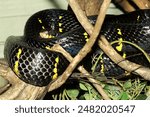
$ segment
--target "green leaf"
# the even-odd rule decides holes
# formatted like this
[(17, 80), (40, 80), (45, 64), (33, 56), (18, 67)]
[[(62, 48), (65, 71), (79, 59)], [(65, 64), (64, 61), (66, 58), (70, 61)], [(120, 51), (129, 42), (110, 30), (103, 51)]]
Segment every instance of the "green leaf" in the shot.
[(132, 87), (132, 85), (131, 80), (129, 80), (125, 82), (123, 86), (123, 88), (127, 89)]
[(88, 89), (84, 84), (80, 83), (79, 84), (80, 89), (85, 90), (83, 91), (88, 91)]
[(90, 94), (86, 94), (88, 93), (84, 94), (85, 101), (86, 100), (90, 100), (91, 98)]
[(106, 90), (121, 90), (121, 88), (119, 86), (111, 85), (106, 84), (104, 88)]
[(122, 92), (121, 99), (122, 100), (128, 100), (129, 98), (129, 97), (128, 93), (124, 92)]
[(91, 95), (94, 96), (92, 98), (96, 99), (94, 100), (98, 100), (102, 99), (101, 96), (97, 91), (98, 90), (95, 90), (94, 88), (89, 91), (91, 91)]
[(76, 99), (79, 94), (79, 90), (75, 89), (71, 89), (67, 90), (67, 95), (72, 99)]

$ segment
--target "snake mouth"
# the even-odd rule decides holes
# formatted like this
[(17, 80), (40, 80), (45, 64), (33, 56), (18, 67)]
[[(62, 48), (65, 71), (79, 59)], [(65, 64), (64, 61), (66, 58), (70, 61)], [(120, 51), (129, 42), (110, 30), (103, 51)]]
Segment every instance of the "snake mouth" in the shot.
[(40, 35), (40, 39), (44, 38), (45, 39), (50, 39), (55, 38), (55, 36), (50, 34), (48, 31), (42, 31), (44, 32), (40, 32), (39, 35)]

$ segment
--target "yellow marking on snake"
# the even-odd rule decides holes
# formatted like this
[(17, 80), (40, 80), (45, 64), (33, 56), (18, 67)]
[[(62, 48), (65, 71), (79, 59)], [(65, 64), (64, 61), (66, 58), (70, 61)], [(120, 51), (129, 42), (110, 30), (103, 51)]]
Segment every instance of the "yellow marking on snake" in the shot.
[(101, 53), (99, 57), (101, 57), (99, 59), (101, 64), (100, 65), (100, 73), (104, 74), (105, 69), (103, 59), (103, 53)]
[(45, 29), (44, 25), (43, 27), (42, 25), (42, 29)]
[(121, 51), (123, 46), (122, 41), (124, 40), (121, 38), (119, 38), (118, 42), (119, 40), (118, 45), (117, 47), (116, 45), (116, 49), (119, 51)]
[(48, 50), (50, 50), (52, 49), (48, 46), (44, 47)]
[[(41, 25), (42, 23), (42, 21), (39, 17), (38, 20)], [(42, 29), (45, 29), (44, 25), (43, 27), (42, 25)]]
[(86, 38), (86, 42), (90, 41), (89, 40), (89, 38)]
[(101, 59), (100, 63), (101, 61), (101, 68), (100, 72), (103, 73), (104, 73), (105, 68), (104, 67), (103, 59)]
[(44, 32), (40, 32), (39, 35), (40, 33), (40, 37), (44, 38), (48, 38), (48, 34)]
[(88, 35), (87, 32), (83, 32), (85, 33), (83, 35), (87, 36)]
[(119, 35), (122, 35), (121, 29), (118, 28), (117, 30)]
[(55, 60), (54, 69), (53, 70), (54, 74), (52, 78), (53, 80), (57, 78), (58, 76), (58, 69), (57, 69), (59, 61), (59, 57), (58, 56)]
[(50, 35), (46, 32), (41, 32), (39, 33), (40, 37), (47, 39), (48, 38), (54, 38), (56, 36)]
[(62, 23), (58, 23), (58, 26), (61, 27), (62, 25)]
[(20, 50), (19, 48), (17, 55), (18, 60), (19, 59), (22, 52), (21, 48)]
[(48, 38), (54, 38), (56, 37), (52, 35), (48, 35)]
[(59, 19), (62, 19), (62, 16), (59, 16)]
[(62, 28), (59, 28), (59, 32), (63, 32)]
[(126, 58), (126, 53), (123, 53), (123, 56), (121, 57)]
[(14, 67), (14, 71), (17, 75), (21, 75), (19, 73), (18, 66), (19, 68), (19, 59), (22, 52), (22, 51), (19, 47), (18, 52), (16, 55), (17, 59), (15, 62)]
[[(63, 32), (63, 29), (61, 28), (59, 28), (59, 32)], [(61, 27), (62, 25), (62, 23), (58, 23), (58, 26)]]
[[(119, 42), (118, 41), (118, 46), (116, 46), (116, 49), (121, 52), (123, 47), (122, 41), (123, 43), (123, 38), (120, 37), (118, 40)], [(121, 35), (122, 36), (121, 28), (120, 30), (118, 27), (117, 31), (118, 29), (118, 35)], [(126, 53), (123, 53), (123, 56), (121, 57), (126, 58)]]
[[(116, 46), (116, 49), (119, 51), (121, 51), (123, 46), (122, 42), (123, 40), (124, 39), (120, 37), (118, 40), (119, 42), (118, 41), (118, 46)], [(117, 32), (118, 30), (117, 34), (122, 36), (121, 28), (120, 30), (118, 27)]]
[(39, 17), (38, 19), (39, 23), (42, 23), (42, 21)]
[[(53, 71), (56, 75), (57, 72), (57, 68), (54, 68)], [(57, 66), (57, 65), (56, 64), (56, 66)]]
[(58, 57), (55, 59), (56, 63), (60, 62), (59, 61), (59, 57)]
[(84, 32), (83, 34), (86, 40), (86, 42), (89, 40), (87, 32)]
[(139, 15), (137, 18), (137, 21), (139, 21), (140, 17)]

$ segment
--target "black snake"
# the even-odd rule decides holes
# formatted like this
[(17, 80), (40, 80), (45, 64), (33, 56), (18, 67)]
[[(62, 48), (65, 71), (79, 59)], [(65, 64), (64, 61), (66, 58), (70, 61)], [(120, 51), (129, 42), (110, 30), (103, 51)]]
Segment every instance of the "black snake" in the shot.
[[(9, 65), (16, 75), (22, 80), (27, 83), (38, 86), (43, 86), (47, 85), (52, 81), (58, 78), (62, 74), (69, 63), (66, 59), (61, 53), (55, 52), (50, 50), (53, 45), (57, 43), (61, 46), (74, 57), (85, 44), (89, 40), (89, 36), (80, 24), (73, 13), (69, 11), (65, 10), (51, 9), (40, 11), (31, 16), (28, 20), (25, 26), (24, 32), (24, 36), (19, 39), (7, 39), (5, 46), (4, 55)], [(132, 61), (150, 68), (150, 64), (149, 62), (138, 49), (128, 44), (122, 42), (126, 41), (136, 45), (150, 55), (150, 10), (139, 10), (130, 13), (119, 15), (106, 15), (104, 22), (102, 27), (101, 34), (105, 36), (110, 43), (116, 42), (112, 46), (125, 58), (127, 58)], [(125, 72), (124, 70), (120, 68), (117, 64), (113, 63), (105, 54), (101, 54), (102, 50), (101, 52), (97, 45), (93, 47), (93, 51), (94, 55), (100, 55), (100, 59), (98, 63), (98, 67), (96, 67), (96, 71), (102, 72), (107, 76), (116, 76), (121, 74)], [(94, 26), (97, 16), (88, 16), (89, 20)], [(94, 56), (92, 54), (88, 56)]]

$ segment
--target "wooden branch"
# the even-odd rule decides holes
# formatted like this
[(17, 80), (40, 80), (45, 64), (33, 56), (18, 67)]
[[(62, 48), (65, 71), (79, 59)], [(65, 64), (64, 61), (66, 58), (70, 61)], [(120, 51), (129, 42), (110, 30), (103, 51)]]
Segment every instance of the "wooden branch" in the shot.
[(5, 91), (10, 87), (10, 84), (8, 80), (3, 78), (4, 77), (0, 76), (0, 94), (1, 94)]
[[(0, 100), (32, 100), (39, 99), (43, 99), (43, 98), (47, 92), (47, 90), (45, 90), (45, 87), (37, 87), (26, 84), (23, 82), (19, 82), (15, 83), (16, 84), (10, 86), (8, 90), (7, 90), (3, 93), (0, 95)], [(11, 78), (18, 78), (13, 76), (14, 77), (12, 77), (11, 75)], [(14, 73), (10, 73), (8, 74), (12, 74)]]
[[(97, 15), (98, 14), (103, 1), (104, 0), (93, 0), (95, 1), (91, 0), (85, 0), (85, 10), (86, 16)], [(81, 0), (77, 0), (79, 1)], [(83, 10), (83, 9), (82, 8), (82, 10)]]
[[(129, 72), (134, 72), (132, 73), (137, 74), (141, 76), (146, 80), (149, 80), (150, 82), (150, 69), (134, 63), (127, 60), (126, 60), (118, 54), (105, 38), (104, 36), (101, 36), (101, 40), (100, 38), (99, 43), (100, 48), (104, 51), (106, 55), (110, 57), (113, 62), (117, 64), (117, 62), (119, 66), (125, 70)], [(123, 62), (120, 62), (121, 61)]]
[[(76, 15), (77, 18), (86, 31), (88, 30), (88, 33), (92, 34), (93, 27), (92, 24), (90, 24), (88, 19), (85, 13), (84, 11), (83, 13), (83, 11), (79, 5), (77, 1), (73, 0), (75, 1), (68, 0), (68, 2), (72, 9)], [(85, 26), (88, 24), (86, 23), (87, 21), (89, 26)], [(82, 20), (83, 19), (85, 20)]]
[(80, 7), (82, 10), (86, 15), (86, 16), (97, 15), (99, 12), (99, 10), (103, 2), (103, 0), (76, 0), (80, 6)]
[(129, 12), (135, 11), (135, 8), (127, 1), (129, 0), (113, 0), (113, 1), (122, 7), (124, 11)]
[[(137, 9), (133, 8), (135, 7), (130, 4), (130, 0), (113, 0), (113, 1), (121, 6), (124, 10), (124, 11), (129, 12), (135, 11)], [(150, 1), (148, 0), (132, 0), (133, 3), (140, 9), (149, 9), (150, 7)]]
[(133, 0), (134, 3), (141, 9), (149, 9), (150, 7), (150, 1), (148, 0)]
[(27, 84), (20, 80), (6, 64), (3, 63), (7, 63), (3, 61), (5, 60), (2, 61), (4, 62), (0, 61), (0, 75), (4, 78), (9, 81), (9, 84), (5, 87), (6, 89), (1, 92), (0, 96), (0, 100), (28, 100), (43, 99), (43, 98), (47, 92), (48, 90), (48, 88), (46, 87), (38, 87)]
[[(105, 0), (102, 5), (100, 12), (98, 16), (98, 19), (95, 25), (94, 30), (92, 27), (93, 31), (94, 32), (92, 33), (90, 38), (88, 42), (85, 45), (74, 58), (69, 65), (63, 74), (53, 83), (49, 85), (49, 91), (51, 91), (61, 86), (67, 79), (71, 74), (72, 72), (76, 67), (79, 62), (86, 56), (88, 52), (90, 52), (92, 47), (95, 42), (101, 28), (102, 23), (103, 23), (106, 11), (110, 3), (110, 0)], [(74, 0), (69, 0), (69, 3), (71, 7), (76, 15), (80, 23), (84, 23), (84, 20), (88, 21), (88, 20), (84, 13), (81, 9), (77, 2)], [(92, 32), (92, 31), (89, 31), (91, 32)], [(86, 27), (86, 24), (85, 25)]]

